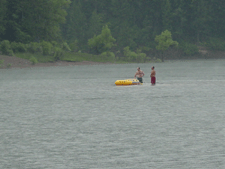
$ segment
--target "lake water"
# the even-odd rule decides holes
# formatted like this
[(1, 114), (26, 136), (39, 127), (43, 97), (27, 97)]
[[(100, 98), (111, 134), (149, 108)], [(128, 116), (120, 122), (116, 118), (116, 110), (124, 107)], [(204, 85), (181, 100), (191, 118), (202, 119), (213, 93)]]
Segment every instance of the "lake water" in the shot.
[[(91, 65), (77, 66), (13, 69), (0, 69), (0, 169), (87, 169), (91, 168), (100, 169), (143, 169), (149, 168), (158, 169), (188, 169), (192, 168), (203, 169), (225, 169), (225, 60), (196, 60), (192, 61), (177, 61), (161, 63), (100, 65)], [(134, 86), (115, 86), (114, 82), (119, 79), (126, 79), (133, 78), (138, 66), (145, 72), (144, 85)], [(157, 86), (151, 86), (149, 77), (151, 70), (151, 66), (155, 66), (157, 77)]]

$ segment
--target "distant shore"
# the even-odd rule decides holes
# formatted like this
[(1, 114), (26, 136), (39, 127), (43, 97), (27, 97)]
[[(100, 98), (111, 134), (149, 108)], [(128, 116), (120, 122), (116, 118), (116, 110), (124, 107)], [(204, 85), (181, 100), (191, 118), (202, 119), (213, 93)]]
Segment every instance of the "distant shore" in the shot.
[[(77, 62), (63, 61), (47, 62), (43, 63), (41, 62), (34, 64), (32, 64), (32, 62), (26, 59), (21, 58), (14, 56), (12, 56), (0, 55), (0, 69), (20, 68), (26, 68), (41, 67), (60, 66), (67, 66), (86, 65), (95, 65), (110, 64), (114, 64), (116, 63), (106, 62), (101, 62), (85, 61)], [(171, 58), (167, 60), (165, 60), (165, 62), (172, 61), (176, 61), (181, 60), (179, 61), (189, 60), (208, 59), (225, 59), (225, 52), (223, 51), (218, 51), (214, 52), (203, 50), (198, 52), (202, 53), (201, 54), (200, 57), (195, 57), (197, 58), (192, 57), (180, 58), (181, 59), (175, 58)]]
[(105, 62), (97, 62), (87, 61), (77, 62), (59, 61), (54, 62), (40, 63), (32, 64), (30, 61), (25, 59), (19, 58), (15, 56), (10, 56), (0, 55), (0, 61), (3, 60), (3, 62), (0, 66), (0, 69), (19, 68), (24, 68), (41, 67), (59, 66), (67, 66), (84, 65), (91, 65), (108, 64), (113, 64), (109, 62), (103, 63)]

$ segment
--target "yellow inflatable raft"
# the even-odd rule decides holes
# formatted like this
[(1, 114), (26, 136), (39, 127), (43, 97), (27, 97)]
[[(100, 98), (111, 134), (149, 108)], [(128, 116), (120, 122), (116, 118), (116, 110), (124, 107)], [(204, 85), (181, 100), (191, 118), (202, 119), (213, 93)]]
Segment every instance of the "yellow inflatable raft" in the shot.
[(138, 85), (143, 84), (138, 81), (140, 80), (134, 79), (127, 79), (125, 80), (118, 80), (114, 83), (117, 85), (121, 85), (119, 86), (124, 85), (122, 86), (129, 85)]

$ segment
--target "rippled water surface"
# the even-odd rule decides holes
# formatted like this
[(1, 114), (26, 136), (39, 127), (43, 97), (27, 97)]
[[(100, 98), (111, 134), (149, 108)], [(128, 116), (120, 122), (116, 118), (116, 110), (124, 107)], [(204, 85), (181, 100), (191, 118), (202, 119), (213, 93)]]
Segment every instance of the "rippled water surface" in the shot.
[[(151, 86), (149, 77), (152, 64), (129, 64), (80, 66), (13, 69), (0, 69), (0, 169), (38, 169), (42, 168), (47, 169), (64, 169), (69, 168), (83, 169), (90, 168), (103, 169), (108, 168), (113, 169), (124, 168), (135, 169), (146, 168), (163, 169), (167, 168), (178, 169), (184, 168), (225, 169), (225, 60), (196, 60), (194, 61), (180, 61), (160, 63), (155, 63), (157, 78), (157, 86)], [(114, 82), (119, 79), (133, 78), (138, 65), (145, 73), (143, 85), (135, 86), (115, 86)]]

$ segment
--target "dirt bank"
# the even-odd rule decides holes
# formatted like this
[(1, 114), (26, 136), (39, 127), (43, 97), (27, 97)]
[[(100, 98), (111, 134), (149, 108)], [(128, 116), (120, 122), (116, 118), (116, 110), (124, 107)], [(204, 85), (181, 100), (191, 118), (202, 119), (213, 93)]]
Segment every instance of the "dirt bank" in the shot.
[(9, 68), (19, 68), (36, 67), (41, 67), (58, 66), (67, 66), (84, 65), (90, 65), (107, 64), (112, 64), (110, 63), (103, 63), (87, 61), (79, 62), (73, 62), (61, 61), (45, 63), (38, 63), (34, 65), (28, 60), (20, 58), (14, 56), (10, 56), (0, 55), (0, 61), (3, 60), (3, 64), (0, 65), (0, 69)]

